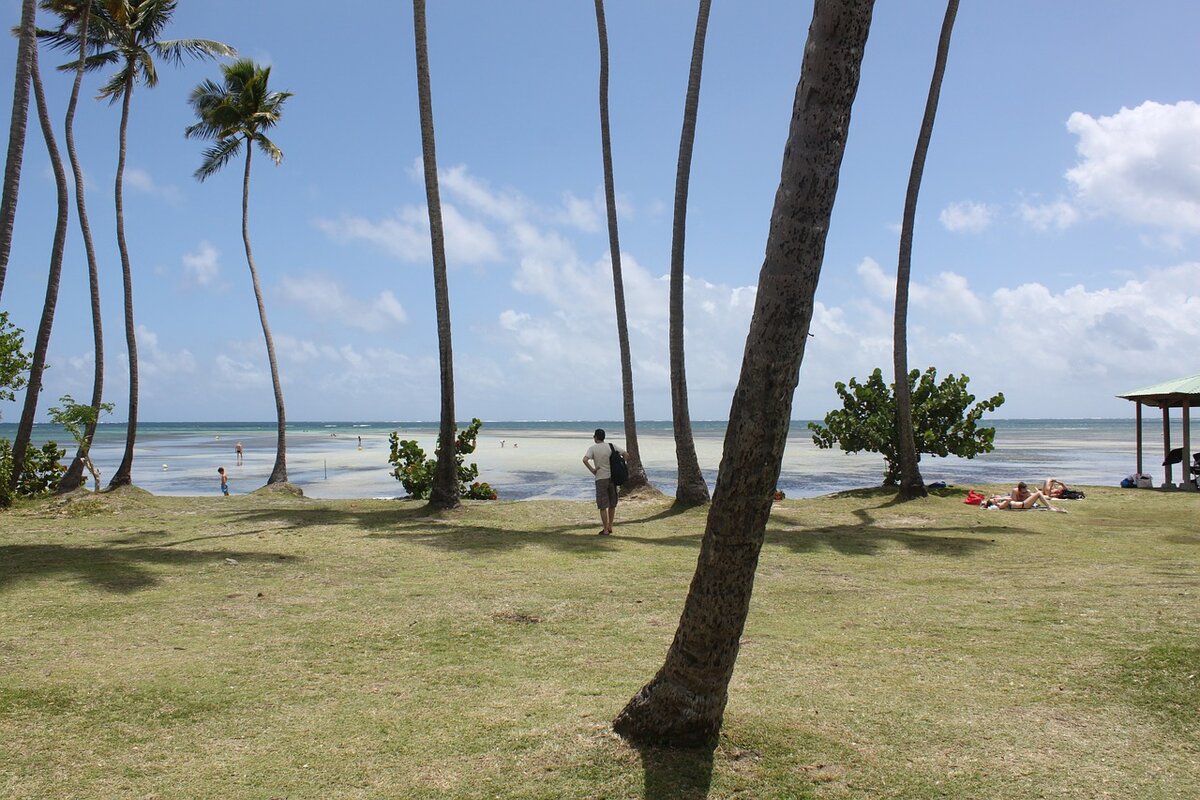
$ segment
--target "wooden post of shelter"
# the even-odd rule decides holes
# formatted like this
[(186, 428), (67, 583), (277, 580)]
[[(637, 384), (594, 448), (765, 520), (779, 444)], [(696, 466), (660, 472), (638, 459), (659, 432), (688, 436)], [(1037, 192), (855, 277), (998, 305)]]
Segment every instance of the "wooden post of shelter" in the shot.
[(1143, 439), (1142, 416), (1142, 403), (1135, 403), (1136, 429), (1136, 474), (1140, 475), (1143, 471)]
[(1181, 477), (1179, 488), (1185, 490), (1196, 490), (1200, 481), (1200, 475), (1196, 475), (1196, 483), (1192, 479), (1191, 468), (1193, 464), (1190, 433), (1190, 399), (1185, 397), (1182, 406), (1182, 440), (1183, 456), (1181, 466)]
[(1162, 413), (1163, 439), (1163, 462), (1164, 476), (1162, 488), (1167, 489), (1173, 488), (1172, 473), (1172, 465), (1170, 459), (1171, 442), (1170, 441), (1170, 430), (1169, 407), (1165, 405), (1161, 407)]

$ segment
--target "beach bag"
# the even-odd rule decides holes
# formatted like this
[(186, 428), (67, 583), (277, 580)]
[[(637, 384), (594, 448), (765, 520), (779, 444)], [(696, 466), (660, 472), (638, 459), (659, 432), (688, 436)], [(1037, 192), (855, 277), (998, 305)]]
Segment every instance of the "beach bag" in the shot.
[(1125, 478), (1121, 480), (1120, 484), (1121, 488), (1135, 488), (1136, 484), (1132, 475), (1130, 475)]
[(1137, 488), (1153, 488), (1153, 482), (1151, 477), (1149, 474), (1139, 473), (1134, 476), (1134, 480)]
[(1084, 491), (1068, 488), (1063, 490), (1062, 494), (1060, 496), (1061, 499), (1069, 499), (1073, 500), (1080, 499), (1084, 499), (1086, 496)]
[(610, 465), (611, 479), (613, 484), (619, 486), (624, 484), (628, 481), (629, 475), (628, 467), (620, 452), (610, 443)]
[(976, 505), (980, 505), (985, 497), (983, 494), (979, 493), (972, 489), (968, 491), (968, 493), (964, 501), (965, 504)]

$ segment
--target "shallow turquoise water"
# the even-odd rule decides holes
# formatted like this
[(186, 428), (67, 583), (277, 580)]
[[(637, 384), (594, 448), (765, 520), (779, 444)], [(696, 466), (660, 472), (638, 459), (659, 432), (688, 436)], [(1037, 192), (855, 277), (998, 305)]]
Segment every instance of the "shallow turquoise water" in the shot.
[[(924, 457), (920, 466), (926, 482), (942, 480), (954, 485), (1012, 484), (1019, 480), (1039, 482), (1051, 474), (1072, 485), (1116, 485), (1136, 468), (1134, 420), (989, 420), (997, 430), (995, 451), (972, 459)], [(275, 423), (141, 423), (135, 453), (134, 483), (154, 493), (170, 495), (210, 494), (217, 492), (216, 466), (229, 469), (235, 493), (250, 491), (264, 484), (274, 460)], [(592, 496), (591, 477), (579, 462), (595, 427), (604, 427), (619, 445), (623, 440), (621, 423), (588, 421), (485, 422), (474, 458), (481, 468), (480, 479), (490, 482), (505, 499), (554, 498), (586, 499)], [(302, 422), (288, 424), (288, 477), (313, 497), (390, 497), (404, 494), (387, 465), (388, 434), (398, 430), (402, 438), (416, 439), (431, 453), (437, 424), (421, 422)], [(878, 484), (882, 478), (882, 458), (872, 454), (847, 455), (838, 450), (819, 450), (812, 443), (804, 420), (793, 423), (778, 485), (789, 497), (805, 497)], [(675, 490), (674, 444), (669, 421), (639, 422), (639, 445), (650, 481), (669, 495)], [(715, 481), (725, 429), (725, 422), (695, 422), (694, 431), (697, 450), (711, 487)], [(124, 445), (124, 424), (101, 425), (92, 453), (105, 481), (118, 464)], [(1144, 467), (1157, 484), (1163, 479), (1160, 421), (1144, 422)], [(56, 425), (36, 425), (35, 442), (53, 438), (62, 445), (70, 439)], [(241, 440), (247, 453), (245, 466), (234, 467), (234, 443)], [(1200, 452), (1200, 427), (1193, 423), (1192, 449)], [(15, 424), (0, 424), (0, 437), (13, 438)], [(1172, 433), (1173, 446), (1181, 445), (1181, 426), (1176, 419)]]

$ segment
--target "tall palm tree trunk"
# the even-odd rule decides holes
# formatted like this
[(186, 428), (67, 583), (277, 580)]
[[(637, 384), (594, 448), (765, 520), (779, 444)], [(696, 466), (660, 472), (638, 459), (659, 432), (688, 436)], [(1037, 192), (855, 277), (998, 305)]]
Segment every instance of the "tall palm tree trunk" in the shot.
[(896, 425), (900, 474), (899, 499), (906, 500), (928, 496), (919, 467), (919, 458), (915, 443), (907, 353), (907, 318), (912, 248), (916, 206), (940, 96), (940, 92), (947, 61), (950, 41), (959, 1), (948, 0), (938, 44), (935, 66), (908, 182), (899, 249), (894, 320), (894, 390), (896, 402)]
[(35, 27), (37, 0), (22, 0), (11, 119), (2, 194), (0, 194), (0, 296), (2, 296), (10, 252), (19, 188), (28, 116), (30, 79), (34, 51), (36, 47)]
[(252, 254), (248, 225), (248, 204), (251, 168), (251, 143), (247, 142), (246, 158), (243, 185), (242, 214), (242, 232), (246, 256), (266, 345), (271, 373), (277, 414), (277, 454), (268, 484), (286, 483), (288, 479), (286, 464), (286, 416), (275, 348), (267, 317), (259, 280)]
[(700, 0), (685, 105), (677, 169), (672, 240), (669, 314), (669, 342), (673, 425), (677, 462), (676, 506), (693, 506), (707, 503), (710, 498), (707, 484), (699, 465), (694, 443), (688, 405), (684, 339), (684, 293), (686, 212), (706, 33), (711, 4), (711, 0)]
[(816, 0), (788, 139), (738, 385), (734, 396), (719, 474), (697, 565), (675, 638), (657, 675), (633, 697), (613, 722), (615, 731), (634, 742), (684, 746), (716, 743), (752, 592), (754, 576), (787, 437), (793, 397), (803, 357), (849, 123), (874, 0)]
[(132, 275), (129, 254), (125, 235), (123, 205), (123, 184), (127, 147), (127, 132), (134, 81), (134, 71), (130, 67), (123, 96), (122, 114), (119, 131), (119, 156), (114, 188), (118, 247), (122, 264), (125, 334), (128, 354), (129, 378), (129, 400), (126, 442), (122, 459), (109, 484), (109, 489), (131, 484), (138, 411), (139, 376), (136, 337), (134, 321)]
[(46, 363), (46, 359), (59, 291), (69, 214), (69, 195), (65, 171), (55, 139), (38, 66), (37, 51), (35, 47), (31, 65), (31, 81), (34, 92), (39, 120), (55, 178), (58, 211), (53, 239), (46, 294), (36, 339), (28, 382), (26, 386), (23, 411), (13, 443), (13, 466), (9, 485), (15, 489), (23, 471), (25, 455), (29, 445)]
[(438, 509), (450, 509), (460, 505), (455, 446), (455, 419), (452, 342), (446, 259), (436, 160), (435, 136), (430, 83), (430, 73), (426, 32), (426, 0), (413, 0), (414, 24), (423, 162), (430, 227), (441, 383), (441, 407), (436, 467), (429, 504)]
[(608, 107), (608, 45), (603, 0), (595, 0), (600, 57), (599, 98), (606, 203), (615, 300), (622, 380), (623, 412), (629, 477), (621, 491), (628, 492), (649, 484), (640, 456), (636, 427), (631, 359), (621, 266), (615, 195)]
[(67, 470), (59, 482), (58, 492), (63, 493), (76, 490), (84, 483), (87, 455), (94, 437), (102, 402), (104, 371), (104, 355), (98, 267), (86, 206), (84, 176), (76, 151), (74, 135), (74, 121), (84, 70), (91, 5), (84, 4), (79, 24), (80, 57), (68, 106), (65, 123), (65, 141), (74, 177), (76, 204), (87, 259), (94, 343), (94, 377), (91, 404), (93, 416), (85, 430), (83, 441)]

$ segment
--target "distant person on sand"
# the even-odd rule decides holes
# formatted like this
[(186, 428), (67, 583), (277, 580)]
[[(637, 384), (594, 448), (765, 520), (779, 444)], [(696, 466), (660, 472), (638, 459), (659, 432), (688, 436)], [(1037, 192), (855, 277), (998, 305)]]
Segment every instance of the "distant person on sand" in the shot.
[(612, 535), (613, 525), (618, 498), (616, 485), (611, 482), (610, 460), (613, 446), (604, 442), (606, 434), (603, 429), (597, 428), (594, 433), (594, 442), (587, 450), (582, 460), (583, 463), (595, 477), (596, 499), (602, 523), (602, 528), (597, 535)]
[(243, 465), (244, 455), (244, 450), (243, 445), (239, 440), (235, 445), (236, 465)]
[(218, 473), (220, 477), (220, 486), (223, 496), (230, 496), (228, 478), (224, 467), (218, 467)]

